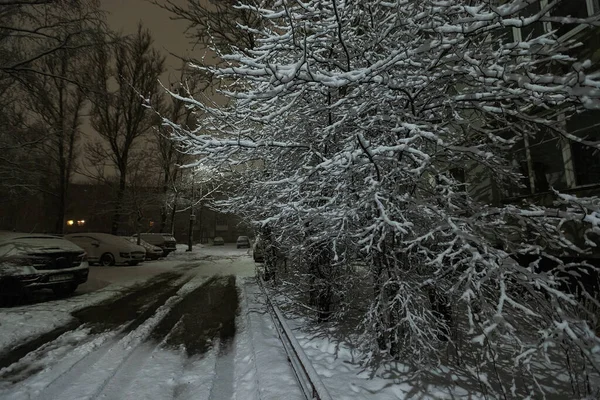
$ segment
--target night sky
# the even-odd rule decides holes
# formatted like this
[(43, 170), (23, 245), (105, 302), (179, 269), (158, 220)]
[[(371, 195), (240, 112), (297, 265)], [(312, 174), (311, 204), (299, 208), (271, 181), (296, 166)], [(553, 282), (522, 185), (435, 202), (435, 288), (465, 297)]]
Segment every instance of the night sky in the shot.
[[(155, 47), (167, 56), (166, 65), (168, 72), (163, 75), (161, 79), (164, 83), (175, 82), (179, 79), (179, 73), (175, 70), (181, 67), (181, 61), (175, 57), (168, 54), (170, 52), (183, 56), (191, 54), (197, 57), (203, 54), (204, 50), (191, 48), (190, 39), (186, 37), (184, 32), (187, 26), (186, 22), (171, 20), (171, 13), (145, 0), (102, 0), (101, 7), (110, 13), (107, 17), (110, 28), (128, 34), (135, 33), (139, 20), (151, 31), (155, 41)], [(187, 0), (179, 0), (183, 5)]]

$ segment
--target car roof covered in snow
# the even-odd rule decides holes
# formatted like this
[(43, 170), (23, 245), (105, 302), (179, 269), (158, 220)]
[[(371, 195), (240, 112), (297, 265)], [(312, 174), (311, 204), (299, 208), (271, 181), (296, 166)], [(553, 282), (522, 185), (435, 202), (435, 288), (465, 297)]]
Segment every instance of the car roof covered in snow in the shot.
[(0, 242), (9, 240), (13, 240), (17, 238), (38, 238), (42, 239), (55, 238), (62, 239), (61, 237), (52, 235), (45, 234), (31, 233), (18, 232), (8, 231), (0, 231)]
[(16, 232), (0, 231), (0, 256), (5, 256), (21, 254), (32, 252), (57, 251), (76, 251), (81, 252), (84, 250), (75, 244), (58, 236), (42, 234)]
[(84, 236), (90, 237), (110, 245), (121, 246), (125, 246), (130, 248), (134, 247), (137, 248), (143, 246), (138, 246), (128, 240), (124, 237), (114, 235), (105, 233), (93, 232), (86, 232), (82, 233), (77, 233), (65, 235), (65, 238), (70, 239), (76, 239), (76, 237), (81, 236), (86, 237)]
[[(163, 250), (159, 247), (149, 243), (143, 239), (139, 239), (140, 241), (140, 246), (144, 247), (148, 249), (158, 250), (162, 251)], [(132, 243), (137, 245), (137, 242), (138, 238), (134, 236), (129, 237), (127, 236), (123, 236), (121, 237), (125, 239)]]

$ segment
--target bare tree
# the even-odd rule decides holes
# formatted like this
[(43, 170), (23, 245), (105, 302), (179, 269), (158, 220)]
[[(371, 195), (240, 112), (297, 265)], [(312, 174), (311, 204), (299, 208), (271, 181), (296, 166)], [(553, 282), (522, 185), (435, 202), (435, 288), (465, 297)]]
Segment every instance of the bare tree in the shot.
[[(85, 90), (81, 72), (90, 68), (89, 60), (81, 49), (61, 49), (39, 60), (38, 72), (26, 72), (22, 74), (22, 84), (27, 94), (27, 108), (31, 110), (30, 117), (40, 121), (46, 132), (46, 137), (43, 143), (43, 148), (50, 161), (50, 165), (47, 169), (52, 188), (53, 196), (56, 200), (55, 232), (62, 233), (64, 228), (64, 222), (70, 183), (75, 167), (78, 143), (81, 135), (82, 116), (86, 101)], [(70, 33), (68, 29), (63, 35), (68, 36)]]
[(230, 52), (232, 46), (243, 49), (252, 49), (255, 45), (254, 35), (237, 28), (240, 26), (257, 27), (261, 21), (254, 13), (247, 10), (234, 7), (238, 2), (237, 0), (188, 0), (184, 6), (170, 0), (165, 3), (154, 0), (151, 2), (172, 13), (174, 19), (187, 21), (188, 25), (187, 32), (189, 37), (193, 40), (194, 44), (204, 48), (213, 47), (226, 53)]
[(70, 1), (62, 0), (23, 0), (19, 1), (0, 1), (0, 59), (0, 79), (16, 76), (24, 72), (34, 72), (44, 75), (48, 73), (38, 69), (35, 63), (62, 50), (71, 50), (94, 45), (94, 43), (81, 41), (81, 36), (94, 31), (98, 25), (104, 25), (103, 14), (99, 8), (99, 2), (95, 0)]
[[(89, 63), (82, 55), (85, 50), (96, 45), (99, 37), (96, 33), (104, 29), (103, 16), (95, 0), (75, 2), (50, 1), (6, 2), (0, 3), (0, 54), (0, 104), (2, 119), (11, 122), (1, 124), (8, 131), (2, 133), (3, 137), (13, 139), (6, 142), (7, 148), (0, 166), (3, 170), (4, 184), (15, 188), (9, 192), (16, 196), (24, 191), (45, 194), (55, 205), (51, 210), (56, 210), (54, 231), (63, 232), (69, 187), (74, 169), (77, 145), (85, 102), (85, 84), (81, 78)], [(41, 165), (42, 154), (45, 161)]]
[[(170, 231), (173, 232), (175, 216), (177, 208), (179, 193), (178, 187), (181, 180), (181, 166), (190, 160), (189, 156), (180, 151), (178, 143), (172, 140), (173, 129), (164, 125), (159, 125), (155, 131), (155, 145), (158, 151), (159, 161), (162, 178), (161, 187), (162, 199), (160, 227), (160, 231), (164, 232), (170, 217)], [(194, 73), (183, 64), (181, 70), (180, 81), (171, 84), (170, 90), (180, 96), (190, 96), (206, 90), (210, 84), (209, 80), (203, 78), (201, 74)], [(176, 97), (169, 96), (163, 115), (189, 129), (196, 124), (191, 107), (186, 107), (185, 102)]]
[(159, 91), (158, 78), (164, 69), (164, 57), (152, 47), (153, 40), (149, 31), (140, 24), (136, 34), (130, 38), (125, 38), (118, 44), (99, 48), (93, 56), (96, 66), (92, 78), (97, 86), (91, 94), (92, 106), (91, 124), (101, 140), (90, 147), (91, 155), (95, 162), (104, 159), (114, 167), (119, 178), (112, 222), (112, 233), (117, 233), (120, 227), (123, 211), (122, 207), (127, 184), (127, 176), (131, 156), (139, 139), (151, 131), (154, 114), (148, 111), (148, 106), (159, 107)]

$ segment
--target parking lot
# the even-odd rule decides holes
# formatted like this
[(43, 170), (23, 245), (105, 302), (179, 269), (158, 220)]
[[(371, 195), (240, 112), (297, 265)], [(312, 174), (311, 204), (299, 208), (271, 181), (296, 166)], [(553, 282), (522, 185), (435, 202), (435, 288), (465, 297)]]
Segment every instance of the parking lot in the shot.
[(249, 341), (263, 337), (273, 346), (271, 361), (278, 363), (287, 375), (284, 379), (278, 378), (281, 390), (300, 396), (286, 360), (273, 332), (262, 323), (256, 325), (261, 333), (251, 333), (240, 312), (248, 306), (244, 287), (252, 282), (255, 266), (249, 251), (227, 244), (223, 246), (197, 246), (193, 252), (184, 252), (183, 247), (163, 260), (145, 262), (137, 266), (90, 267), (89, 279), (69, 298), (55, 299), (51, 291), (41, 291), (23, 303), (0, 308), (0, 398), (78, 399), (83, 398), (129, 398), (135, 394), (144, 393), (143, 398), (187, 398), (192, 394), (208, 399), (230, 398), (236, 390), (247, 390), (233, 382), (239, 379), (235, 358), (247, 350)]

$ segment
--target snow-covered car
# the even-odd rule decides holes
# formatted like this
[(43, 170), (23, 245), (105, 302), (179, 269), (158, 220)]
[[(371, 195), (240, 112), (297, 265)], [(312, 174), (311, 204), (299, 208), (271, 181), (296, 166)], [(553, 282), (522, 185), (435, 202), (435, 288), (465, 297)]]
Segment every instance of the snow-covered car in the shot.
[(87, 281), (89, 270), (86, 252), (80, 247), (71, 242), (60, 237), (48, 235), (9, 232), (0, 232), (0, 295), (12, 295), (32, 290), (48, 288), (53, 290), (57, 296), (66, 296), (72, 294), (76, 289), (78, 285)]
[(223, 238), (219, 236), (217, 236), (213, 238), (213, 246), (221, 246), (225, 243)]
[(68, 240), (83, 248), (87, 252), (89, 263), (98, 263), (104, 266), (111, 266), (120, 263), (126, 263), (133, 266), (145, 260), (146, 256), (146, 251), (144, 247), (135, 244), (122, 237), (104, 233), (79, 233), (75, 234), (70, 234), (63, 236)]
[[(166, 257), (170, 253), (176, 251), (176, 246), (177, 242), (173, 235), (169, 233), (141, 233), (140, 237), (147, 242), (152, 245), (160, 247), (163, 251), (163, 256)], [(137, 238), (137, 234), (132, 236)]]
[(250, 240), (248, 236), (238, 236), (237, 240), (236, 241), (236, 245), (238, 249), (241, 248), (250, 248)]
[[(156, 260), (163, 256), (163, 249), (157, 246), (151, 244), (140, 238), (139, 240), (139, 245), (145, 248), (146, 252), (146, 259), (152, 260)], [(138, 243), (138, 237), (124, 237), (129, 241), (135, 244)]]

